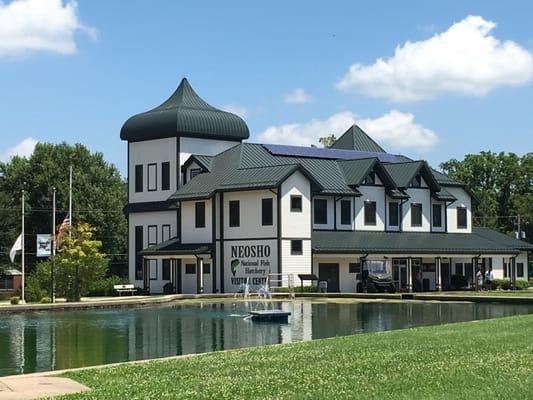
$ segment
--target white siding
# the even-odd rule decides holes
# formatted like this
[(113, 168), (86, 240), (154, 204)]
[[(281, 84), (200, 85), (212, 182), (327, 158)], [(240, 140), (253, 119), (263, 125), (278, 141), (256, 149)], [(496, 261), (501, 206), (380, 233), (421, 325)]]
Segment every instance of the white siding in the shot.
[[(271, 237), (277, 237), (277, 196), (269, 190), (258, 190), (254, 191), (224, 192), (224, 239)], [(261, 213), (261, 200), (264, 198), (273, 198), (273, 225), (269, 226), (262, 226)], [(240, 204), (240, 227), (229, 227), (229, 201), (239, 200)]]
[[(431, 201), (430, 190), (426, 189), (412, 188), (407, 189), (407, 193), (411, 198), (403, 204), (402, 228), (404, 231), (421, 232), (430, 232), (430, 225)], [(422, 204), (422, 226), (411, 226), (411, 204), (416, 203)]]
[[(182, 215), (182, 243), (212, 243), (212, 213), (211, 204), (212, 202), (209, 198), (208, 200), (194, 201), (185, 201), (181, 203)], [(196, 228), (195, 213), (195, 204), (203, 201), (205, 205), (205, 228)]]
[[(355, 222), (355, 230), (378, 231), (384, 231), (385, 227), (385, 200), (384, 187), (378, 186), (362, 186), (357, 189), (361, 192), (362, 196), (355, 198), (355, 209), (356, 213)], [(376, 201), (376, 225), (365, 225), (364, 216), (364, 205), (365, 201)]]
[[(339, 288), (341, 292), (356, 292), (356, 287), (358, 282), (356, 279), (356, 273), (349, 273), (349, 263), (360, 263), (360, 255), (355, 254), (350, 256), (344, 255), (340, 256), (330, 255), (315, 255), (313, 259), (313, 272), (318, 278), (319, 274), (319, 264), (324, 263), (331, 263), (339, 265)], [(306, 282), (307, 286), (310, 282)]]
[[(471, 233), (472, 229), (471, 206), (471, 199), (467, 192), (463, 188), (455, 187), (446, 187), (445, 189), (453, 195), (457, 200), (447, 206), (447, 213), (448, 233)], [(457, 227), (457, 207), (467, 207), (467, 228), (465, 229)]]
[[(204, 139), (181, 137), (180, 140), (180, 154), (179, 158), (180, 164), (180, 168), (192, 154), (199, 155), (216, 155), (236, 145), (240, 144), (240, 142), (232, 141), (227, 141), (208, 139)], [(180, 175), (180, 183), (181, 181), (181, 173)]]
[[(282, 212), (281, 231), (282, 237), (287, 238), (311, 238), (311, 191), (310, 184), (306, 177), (299, 172), (295, 172), (281, 185), (281, 208)], [(302, 196), (302, 212), (292, 212), (290, 207), (291, 199), (291, 195), (298, 195)]]
[[(282, 260), (282, 268), (281, 272), (283, 275), (284, 282), (283, 283), (285, 287), (287, 284), (287, 279), (286, 275), (292, 275), (296, 286), (300, 286), (300, 281), (297, 275), (300, 274), (311, 274), (311, 240), (302, 240), (302, 255), (291, 255), (291, 240), (284, 239), (281, 244)], [(307, 285), (310, 282), (306, 282)]]
[[(176, 152), (176, 138), (167, 138), (154, 140), (128, 143), (129, 149), (129, 203), (139, 202), (160, 201), (166, 200), (176, 189), (176, 161), (177, 157)], [(161, 162), (170, 162), (170, 190), (161, 191), (162, 180), (161, 179)], [(148, 191), (148, 164), (156, 163), (156, 183), (157, 191)], [(143, 165), (143, 192), (135, 192), (135, 165)]]
[[(170, 236), (174, 238), (177, 234), (176, 227), (177, 216), (176, 211), (165, 211), (161, 212), (156, 212), (134, 213), (129, 214), (129, 273), (129, 280), (137, 286), (142, 288), (143, 280), (135, 280), (135, 226), (143, 226), (143, 248), (148, 247), (148, 225), (155, 225), (157, 228), (157, 241), (160, 242), (163, 240), (163, 225), (170, 225)], [(157, 279), (150, 281), (151, 291), (155, 293), (161, 293), (163, 289), (163, 285), (169, 281), (162, 281), (162, 260), (158, 260), (153, 263), (157, 274)]]

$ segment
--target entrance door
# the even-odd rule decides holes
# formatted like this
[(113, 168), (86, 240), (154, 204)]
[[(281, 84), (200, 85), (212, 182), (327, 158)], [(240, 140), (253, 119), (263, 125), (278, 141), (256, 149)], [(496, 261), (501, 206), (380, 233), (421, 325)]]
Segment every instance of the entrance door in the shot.
[(393, 259), (392, 265), (393, 275), (393, 280), (395, 285), (398, 292), (407, 291), (407, 259)]
[(319, 263), (319, 281), (327, 281), (327, 292), (339, 292), (339, 264), (333, 263)]

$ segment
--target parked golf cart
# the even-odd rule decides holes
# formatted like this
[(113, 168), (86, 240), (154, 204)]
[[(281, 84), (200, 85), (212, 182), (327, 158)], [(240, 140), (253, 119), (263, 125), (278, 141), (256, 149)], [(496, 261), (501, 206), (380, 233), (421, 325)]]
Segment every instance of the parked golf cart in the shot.
[(360, 293), (395, 293), (396, 288), (392, 279), (392, 271), (390, 263), (388, 260), (363, 260), (362, 267), (361, 281), (357, 284), (356, 291)]

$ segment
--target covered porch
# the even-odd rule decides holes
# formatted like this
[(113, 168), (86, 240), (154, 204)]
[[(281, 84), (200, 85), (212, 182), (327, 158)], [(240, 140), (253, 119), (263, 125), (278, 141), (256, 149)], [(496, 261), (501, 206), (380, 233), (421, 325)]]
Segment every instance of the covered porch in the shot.
[(143, 269), (143, 290), (147, 293), (188, 294), (217, 293), (216, 283), (217, 277), (212, 252), (212, 244), (198, 243), (183, 244), (176, 237), (167, 241), (143, 250), (138, 254), (142, 257)]

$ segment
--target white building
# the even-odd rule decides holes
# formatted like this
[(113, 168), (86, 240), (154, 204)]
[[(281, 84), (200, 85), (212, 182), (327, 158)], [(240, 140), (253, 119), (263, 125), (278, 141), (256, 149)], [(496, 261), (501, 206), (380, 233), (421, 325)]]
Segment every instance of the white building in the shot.
[(132, 282), (149, 292), (198, 293), (235, 292), (247, 281), (254, 287), (281, 278), (285, 286), (292, 280), (299, 286), (298, 274), (313, 274), (328, 284), (328, 291), (355, 291), (361, 278), (362, 265), (381, 265), (391, 268), (397, 290), (439, 290), (451, 287), (454, 274), (464, 276), (469, 284), (473, 282), (475, 270), (492, 268), (495, 278), (527, 279), (528, 252), (533, 246), (489, 229), (472, 227), (471, 210), (476, 200), (464, 185), (430, 168), (426, 162), (387, 153), (357, 126), (350, 127), (331, 149), (242, 143), (250, 135), (245, 122), (237, 116), (214, 108), (201, 100), (184, 79), (173, 95), (158, 108), (131, 117), (121, 129), (121, 138), (128, 141), (128, 204), (125, 209), (129, 223), (129, 274)]

